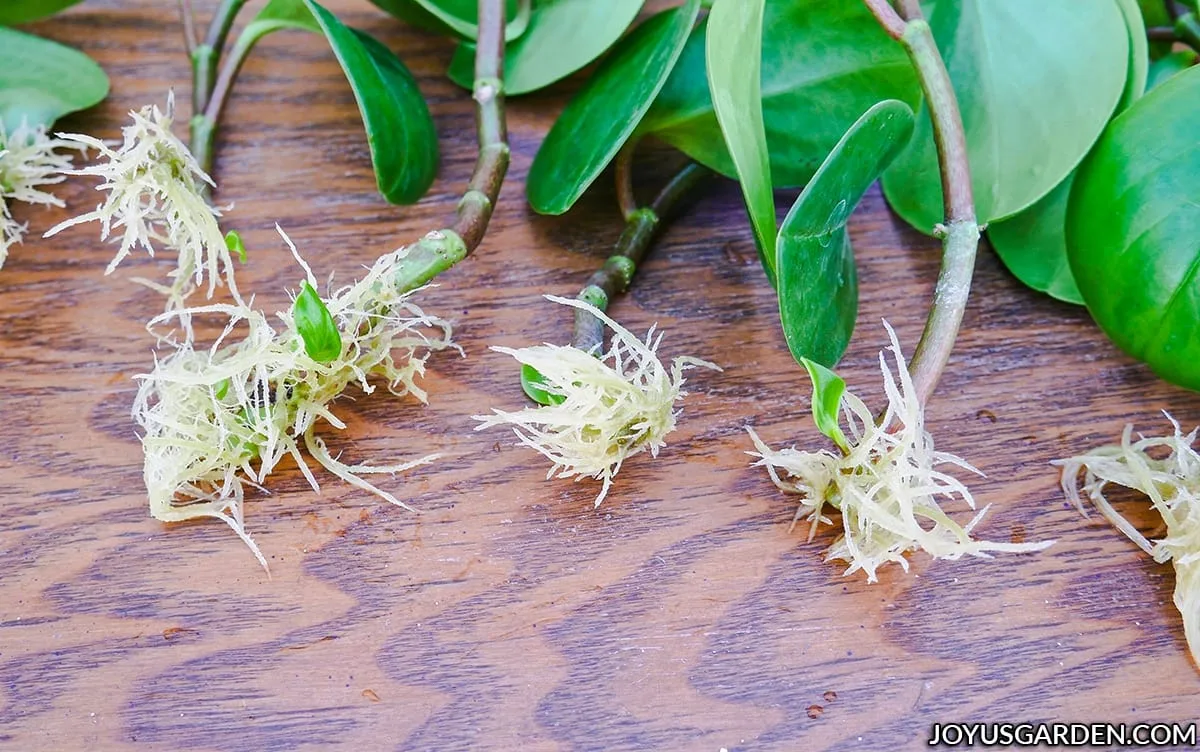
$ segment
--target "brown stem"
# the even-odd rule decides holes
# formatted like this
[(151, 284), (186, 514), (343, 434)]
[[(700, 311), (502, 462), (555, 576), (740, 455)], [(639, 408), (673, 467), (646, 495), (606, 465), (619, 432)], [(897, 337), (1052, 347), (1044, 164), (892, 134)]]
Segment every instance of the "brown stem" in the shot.
[(905, 22), (892, 6), (888, 0), (864, 0), (865, 4), (875, 17), (882, 27), (893, 39), (900, 40), (904, 32)]
[[(664, 222), (670, 219), (693, 189), (714, 174), (707, 168), (695, 163), (690, 163), (674, 176), (658, 195), (650, 207), (635, 209), (626, 217), (626, 226), (615, 247), (614, 252), (600, 269), (593, 273), (577, 297), (601, 310), (605, 310), (613, 297), (627, 291), (638, 269), (648, 253)], [(603, 344), (604, 324), (589, 312), (576, 309), (572, 345), (587, 352)]]
[[(947, 364), (957, 336), (969, 294), (980, 232), (975, 213), (964, 126), (952, 83), (929, 26), (917, 3), (903, 2), (904, 26), (899, 39), (915, 67), (930, 114), (940, 168), (946, 224), (934, 229), (943, 240), (943, 259), (931, 307), (922, 335), (908, 367), (922, 405), (928, 402)], [(889, 33), (892, 21), (876, 0), (864, 0)]]
[(473, 90), (476, 109), (479, 153), (474, 171), (457, 209), (457, 218), (452, 231), (462, 238), (468, 255), (478, 247), (486, 231), (506, 173), (510, 156), (505, 123), (503, 69), (505, 42), (505, 0), (479, 0), (479, 33), (476, 50), (475, 80)]

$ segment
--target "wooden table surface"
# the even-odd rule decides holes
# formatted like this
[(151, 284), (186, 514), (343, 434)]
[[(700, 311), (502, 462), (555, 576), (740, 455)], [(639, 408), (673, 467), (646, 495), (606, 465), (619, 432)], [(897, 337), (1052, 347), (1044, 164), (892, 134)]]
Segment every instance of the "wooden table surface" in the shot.
[[(993, 509), (979, 533), (998, 540), (1058, 540), (1047, 553), (937, 563), (914, 555), (911, 574), (890, 565), (873, 586), (822, 559), (830, 532), (807, 544), (804, 530), (788, 531), (794, 507), (750, 461), (747, 425), (774, 445), (821, 446), (808, 414), (808, 380), (788, 354), (735, 185), (719, 181), (671, 227), (615, 316), (635, 331), (657, 322), (666, 333), (662, 352), (715, 359), (724, 373), (693, 372), (679, 427), (658, 459), (633, 458), (598, 511), (595, 482), (545, 481), (546, 463), (502, 431), (474, 432), (473, 413), (524, 405), (511, 360), (486, 348), (567, 339), (568, 316), (539, 295), (573, 293), (606, 255), (620, 230), (611, 188), (598, 188), (566, 218), (536, 217), (523, 201), (523, 180), (541, 138), (579, 79), (509, 104), (514, 163), (489, 235), (478, 254), (442, 277), (422, 304), (454, 321), (467, 358), (444, 352), (430, 359), (429, 406), (379, 393), (339, 403), (349, 429), (325, 434), (348, 458), (383, 459), (444, 452), (442, 463), (380, 482), (421, 511), (410, 514), (324, 475), (317, 495), (289, 462), (247, 503), (246, 524), (271, 563), (270, 579), (229, 529), (216, 520), (168, 527), (149, 518), (131, 409), (135, 375), (151, 368), (153, 343), (142, 327), (162, 301), (128, 280), (166, 275), (173, 259), (138, 257), (109, 278), (101, 274), (114, 249), (98, 242), (95, 225), (39, 239), (65, 212), (21, 209), (33, 228), (0, 275), (0, 748), (215, 750), (728, 750), (907, 749), (923, 748), (931, 723), (958, 721), (1196, 721), (1200, 674), (1187, 656), (1170, 566), (1156, 565), (1099, 517), (1083, 518), (1063, 501), (1052, 461), (1117, 439), (1125, 422), (1162, 433), (1166, 408), (1189, 427), (1200, 421), (1200, 397), (1165, 384), (1108, 344), (1083, 311), (1027, 291), (985, 249), (957, 350), (927, 417), (941, 448), (963, 454), (988, 474), (971, 487)], [(331, 7), (400, 52), (429, 98), (444, 152), (438, 182), (417, 207), (389, 207), (376, 193), (359, 117), (340, 70), (320, 38), (296, 32), (270, 36), (251, 59), (235, 92), (218, 152), (219, 196), (252, 252), (239, 286), (274, 311), (302, 277), (272, 228), (282, 224), (319, 273), (351, 278), (378, 256), (446, 222), (474, 161), (471, 101), (441, 75), (452, 51), (448, 41), (410, 30), (365, 3), (339, 0)], [(112, 75), (112, 97), (59, 127), (115, 138), (128, 110), (163, 100), (170, 85), (186, 100), (188, 75), (173, 3), (148, 0), (92, 0), (35, 30), (86, 50)], [(937, 269), (937, 243), (903, 227), (873, 190), (850, 225), (861, 268), (860, 328), (840, 370), (855, 390), (879, 405), (878, 350), (887, 343), (879, 319), (891, 321), (911, 352)], [(73, 181), (59, 193), (78, 208), (96, 201), (90, 183)], [(1120, 505), (1148, 531), (1154, 524), (1140, 501)], [(644, 192), (663, 176), (646, 171)]]

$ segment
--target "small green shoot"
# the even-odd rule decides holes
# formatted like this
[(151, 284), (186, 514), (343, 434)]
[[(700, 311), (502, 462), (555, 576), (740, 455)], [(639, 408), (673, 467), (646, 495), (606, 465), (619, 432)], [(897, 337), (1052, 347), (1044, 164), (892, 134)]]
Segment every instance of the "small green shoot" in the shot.
[(304, 343), (306, 353), (314, 360), (320, 363), (329, 363), (338, 358), (342, 351), (342, 340), (337, 324), (312, 284), (306, 281), (295, 301), (293, 308), (293, 316), (296, 328)]
[(536, 369), (529, 365), (523, 365), (521, 369), (521, 385), (523, 390), (528, 397), (539, 404), (547, 406), (560, 405), (566, 400), (566, 396), (546, 390), (546, 378)]
[(813, 385), (812, 412), (815, 424), (822, 434), (833, 440), (843, 454), (850, 454), (849, 443), (839, 425), (839, 410), (846, 387), (845, 381), (832, 370), (807, 358), (802, 358), (801, 363), (807, 370)]
[(231, 253), (237, 253), (240, 263), (246, 263), (247, 259), (247, 250), (239, 234), (235, 231), (229, 231), (225, 237), (226, 246)]

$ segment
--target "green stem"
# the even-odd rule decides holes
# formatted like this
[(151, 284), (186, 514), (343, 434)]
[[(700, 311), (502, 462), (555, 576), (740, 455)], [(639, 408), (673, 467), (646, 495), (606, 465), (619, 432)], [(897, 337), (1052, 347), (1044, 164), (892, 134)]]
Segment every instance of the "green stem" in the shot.
[[(648, 253), (665, 220), (669, 220), (687, 195), (697, 186), (713, 174), (709, 169), (692, 162), (675, 175), (650, 206), (632, 210), (626, 217), (626, 226), (615, 247), (614, 252), (600, 269), (591, 275), (577, 297), (603, 311), (614, 296), (627, 291), (638, 269)], [(604, 337), (604, 324), (588, 311), (575, 310), (573, 346), (589, 352), (602, 346)]]
[(903, 18), (883, 0), (864, 0), (885, 30), (903, 46), (916, 70), (930, 114), (940, 167), (946, 224), (935, 229), (943, 241), (943, 260), (930, 310), (922, 336), (910, 361), (909, 368), (921, 405), (928, 402), (947, 364), (959, 330), (969, 294), (980, 231), (976, 218), (964, 127), (952, 83), (929, 26), (916, 2), (902, 2)]
[(1178, 40), (1188, 46), (1196, 52), (1200, 53), (1200, 22), (1194, 12), (1189, 12), (1180, 16), (1175, 22), (1174, 27), (1174, 31)]
[(204, 112), (208, 105), (217, 75), (217, 67), (229, 33), (237, 15), (244, 5), (246, 0), (223, 0), (214, 14), (203, 42), (195, 45), (190, 51), (193, 79), (192, 101), (193, 105), (193, 118)]
[(222, 113), (231, 92), (233, 84), (241, 68), (252, 49), (265, 32), (248, 36), (244, 34), (239, 37), (224, 62), (209, 95), (206, 105), (191, 121), (191, 151), (204, 171), (211, 174), (214, 161), (214, 144)]
[(468, 256), (480, 245), (489, 223), (508, 167), (510, 157), (505, 120), (503, 70), (505, 42), (505, 0), (479, 0), (479, 35), (477, 40), (473, 97), (476, 102), (477, 129), (479, 149), (476, 165), (466, 191), (458, 205), (456, 222), (449, 231), (462, 238)]

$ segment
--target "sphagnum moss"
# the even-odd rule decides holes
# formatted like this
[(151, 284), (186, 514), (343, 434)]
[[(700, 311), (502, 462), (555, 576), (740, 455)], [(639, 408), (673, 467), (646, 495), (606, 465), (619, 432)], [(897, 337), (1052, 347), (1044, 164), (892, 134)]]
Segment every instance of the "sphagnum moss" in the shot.
[(2, 268), (12, 245), (20, 243), (27, 229), (27, 224), (17, 222), (11, 213), (10, 202), (16, 201), (47, 206), (64, 207), (63, 201), (42, 188), (63, 182), (75, 156), (71, 151), (80, 152), (86, 150), (83, 145), (63, 139), (50, 137), (44, 127), (31, 127), (23, 125), (8, 133), (0, 121), (0, 268)]
[[(1200, 456), (1194, 448), (1198, 428), (1185, 435), (1173, 417), (1166, 415), (1174, 430), (1171, 436), (1133, 438), (1133, 425), (1125, 425), (1120, 444), (1102, 447), (1085, 454), (1054, 462), (1062, 468), (1062, 488), (1066, 497), (1086, 516), (1085, 495), (1110, 523), (1159, 563), (1172, 562), (1177, 575), (1173, 601), (1182, 615), (1186, 637), (1194, 662), (1200, 667)], [(1116, 510), (1104, 495), (1108, 485), (1121, 486), (1139, 491), (1147, 497), (1165, 525), (1165, 536), (1151, 541)]]
[(225, 522), (248, 544), (265, 568), (265, 559), (245, 530), (242, 513), (246, 485), (260, 489), (281, 458), (291, 455), (315, 491), (320, 488), (300, 448), (329, 472), (398, 506), (410, 508), (396, 497), (361, 478), (363, 474), (399, 472), (435, 460), (434, 453), (409, 462), (387, 465), (346, 465), (331, 454), (316, 429), (321, 420), (339, 430), (345, 427), (330, 406), (352, 382), (369, 394), (375, 389), (372, 379), (384, 380), (394, 395), (412, 394), (424, 403), (426, 394), (415, 381), (424, 374), (426, 357), (434, 351), (452, 347), (450, 323), (425, 313), (411, 299), (415, 291), (400, 290), (393, 282), (409, 251), (403, 249), (381, 257), (362, 279), (335, 292), (325, 303), (342, 336), (342, 352), (327, 363), (311, 358), (288, 310), (277, 313), (278, 327), (245, 303), (212, 305), (165, 313), (150, 322), (153, 328), (181, 316), (221, 315), (229, 319), (222, 333), (208, 348), (197, 349), (190, 338), (174, 343), (175, 351), (156, 363), (152, 373), (142, 375), (132, 414), (143, 431), (144, 475), (153, 517), (171, 522), (212, 516)]
[(492, 415), (477, 415), (476, 431), (499, 425), (511, 426), (520, 443), (540, 453), (554, 464), (546, 477), (594, 478), (603, 482), (594, 504), (600, 506), (625, 460), (647, 450), (655, 457), (675, 425), (679, 413), (674, 404), (683, 396), (684, 370), (698, 366), (720, 370), (715, 364), (688, 356), (676, 357), (668, 370), (656, 354), (663, 336), (651, 327), (644, 342), (588, 302), (546, 295), (547, 300), (590, 313), (612, 331), (611, 347), (604, 353), (586, 352), (576, 347), (547, 344), (519, 349), (492, 347), (540, 373), (545, 391), (561, 399), (560, 403), (512, 412), (494, 409)]
[(123, 144), (115, 150), (100, 140), (84, 134), (58, 134), (61, 140), (99, 151), (99, 162), (64, 174), (97, 177), (104, 181), (95, 189), (108, 194), (95, 210), (62, 222), (46, 233), (48, 237), (75, 225), (96, 221), (101, 224), (101, 241), (119, 234), (120, 247), (105, 272), (110, 274), (138, 246), (154, 256), (157, 244), (178, 253), (177, 268), (170, 273), (173, 282), (168, 286), (138, 280), (168, 296), (168, 310), (183, 309), (185, 299), (207, 279), (207, 294), (210, 299), (219, 280), (223, 277), (236, 297), (232, 260), (218, 221), (223, 212), (206, 201), (205, 188), (216, 185), (197, 162), (185, 144), (172, 133), (174, 98), (169, 94), (166, 113), (152, 105), (130, 113), (133, 123), (123, 128)]

